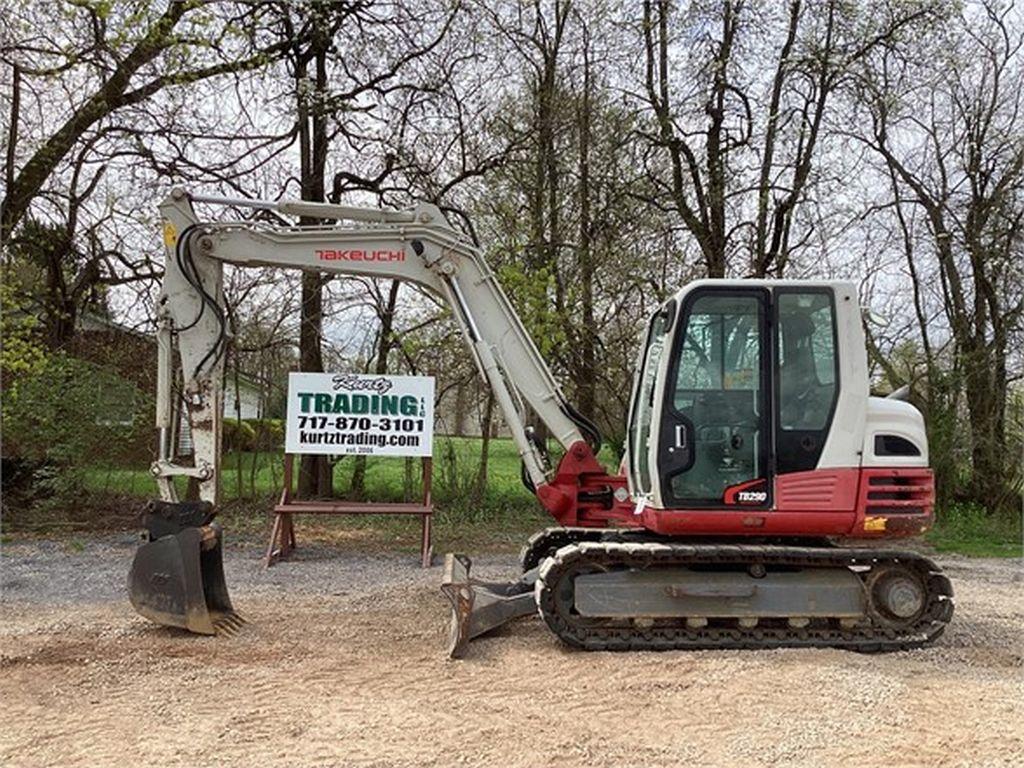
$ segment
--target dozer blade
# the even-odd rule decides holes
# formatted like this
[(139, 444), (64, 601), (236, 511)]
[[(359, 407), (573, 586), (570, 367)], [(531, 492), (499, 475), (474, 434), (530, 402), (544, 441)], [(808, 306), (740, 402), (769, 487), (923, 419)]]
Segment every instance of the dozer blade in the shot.
[[(177, 510), (162, 510), (151, 505), (145, 518), (151, 540), (141, 546), (135, 555), (128, 579), (129, 599), (139, 614), (161, 625), (179, 627), (198, 634), (234, 634), (244, 621), (233, 611), (223, 572), (222, 533), (219, 527), (209, 522), (214, 517), (210, 510), (200, 518), (191, 515), (187, 519)], [(204, 522), (208, 524), (183, 527), (172, 533), (166, 527), (167, 520), (175, 513), (182, 522)], [(160, 524), (154, 521), (154, 515), (161, 518)]]
[(536, 580), (536, 569), (526, 573), (519, 581), (506, 583), (490, 583), (477, 581), (470, 578), (471, 560), (464, 555), (448, 553), (446, 557), (441, 589), (451, 604), (452, 614), (449, 629), (448, 658), (460, 658), (464, 655), (470, 640), (519, 617), (537, 613), (532, 587)]

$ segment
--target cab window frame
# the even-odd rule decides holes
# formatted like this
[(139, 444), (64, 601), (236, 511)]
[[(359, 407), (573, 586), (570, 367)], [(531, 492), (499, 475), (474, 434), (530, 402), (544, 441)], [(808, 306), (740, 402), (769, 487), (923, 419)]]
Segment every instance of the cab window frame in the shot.
[[(661, 332), (661, 349), (658, 362), (659, 367), (664, 356), (669, 350), (671, 335), (679, 315), (678, 303), (674, 297), (667, 300), (658, 311), (651, 315), (644, 338), (643, 354), (637, 373), (637, 385), (627, 432), (630, 459), (629, 466), (630, 474), (636, 491), (642, 494), (653, 493), (655, 486), (655, 474), (650, 463), (649, 456), (651, 441), (655, 431), (654, 417), (656, 409), (657, 371), (655, 371), (650, 392), (650, 418), (648, 428), (647, 450), (643, 459), (638, 441), (640, 428), (639, 419), (643, 407), (644, 393), (644, 378), (649, 364), (652, 339), (657, 319), (663, 318)], [(646, 463), (647, 477), (643, 476), (641, 469)]]

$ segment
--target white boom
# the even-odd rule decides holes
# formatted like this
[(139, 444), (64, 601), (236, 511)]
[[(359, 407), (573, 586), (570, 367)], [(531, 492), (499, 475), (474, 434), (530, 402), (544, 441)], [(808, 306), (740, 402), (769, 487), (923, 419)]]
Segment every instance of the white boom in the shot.
[[(160, 432), (159, 456), (152, 469), (164, 501), (177, 501), (173, 476), (196, 476), (201, 499), (216, 503), (221, 450), (222, 384), (227, 327), (222, 274), (224, 264), (283, 267), (327, 273), (398, 279), (419, 284), (447, 301), (482, 374), (491, 387), (532, 482), (538, 486), (547, 481), (550, 471), (541, 448), (531, 440), (525, 421), (525, 402), (547, 426), (553, 437), (566, 447), (584, 439), (579, 425), (583, 423), (572, 410), (479, 250), (450, 226), (437, 206), (421, 203), (409, 212), (299, 201), (265, 201), (194, 195), (176, 187), (160, 206), (167, 257), (158, 313), (158, 347), (157, 426)], [(170, 442), (172, 419), (172, 357), (176, 337), (183, 372), (185, 396), (195, 455), (194, 467), (174, 465)], [(191, 203), (195, 202), (261, 209), (333, 223), (311, 226), (283, 226), (253, 221), (200, 221)]]

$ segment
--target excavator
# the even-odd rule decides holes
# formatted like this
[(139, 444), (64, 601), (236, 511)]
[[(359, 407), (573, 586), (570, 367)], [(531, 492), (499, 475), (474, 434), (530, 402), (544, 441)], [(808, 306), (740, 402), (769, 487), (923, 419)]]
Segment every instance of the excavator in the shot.
[[(221, 467), (222, 378), (229, 331), (223, 285), (223, 266), (267, 266), (410, 281), (446, 301), (482, 378), (489, 384), (522, 461), (522, 480), (557, 524), (532, 536), (520, 554), (521, 577), (503, 584), (474, 579), (469, 557), (446, 555), (441, 588), (451, 604), (448, 654), (462, 657), (472, 639), (521, 616), (536, 615), (567, 645), (588, 650), (833, 647), (869, 652), (923, 647), (939, 638), (954, 613), (952, 584), (930, 558), (892, 542), (923, 533), (933, 522), (935, 494), (923, 417), (904, 397), (871, 397), (861, 309), (855, 285), (840, 281), (720, 279), (693, 281), (665, 301), (649, 319), (638, 359), (621, 467), (610, 473), (598, 460), (600, 431), (567, 400), (478, 248), (428, 202), (403, 210), (289, 200), (267, 201), (198, 195), (176, 187), (160, 205), (167, 259), (159, 301), (157, 416), (159, 454), (152, 468), (161, 495), (144, 513), (145, 535), (129, 574), (129, 597), (139, 613), (156, 622), (206, 634), (236, 631), (242, 619), (233, 609), (223, 575), (222, 532), (214, 520)], [(176, 349), (195, 454), (191, 466), (176, 464), (171, 443)], [(200, 501), (179, 502), (174, 481), (178, 476), (196, 479)], [(201, 219), (195, 205), (251, 212), (248, 217)], [(563, 451), (554, 459), (528, 419), (538, 419)], [(289, 226), (287, 216), (320, 223)]]

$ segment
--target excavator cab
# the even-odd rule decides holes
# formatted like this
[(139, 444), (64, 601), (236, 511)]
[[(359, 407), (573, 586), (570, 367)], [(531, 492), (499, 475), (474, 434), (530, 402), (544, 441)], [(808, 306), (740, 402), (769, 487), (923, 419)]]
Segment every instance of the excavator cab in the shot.
[(223, 573), (222, 530), (213, 520), (216, 514), (210, 502), (176, 502), (154, 501), (148, 504), (142, 515), (144, 543), (136, 552), (128, 578), (128, 590), (131, 603), (137, 612), (158, 624), (177, 627), (199, 634), (231, 634), (243, 622), (232, 607)]
[[(645, 375), (633, 409), (637, 426), (630, 456), (641, 461), (634, 472), (638, 495), (659, 496), (671, 506), (699, 508), (722, 503), (724, 490), (768, 476), (768, 414), (765, 384), (771, 377), (764, 364), (767, 359), (765, 333), (766, 302), (763, 290), (713, 289), (683, 301), (680, 312), (674, 299), (652, 324), (644, 367)], [(673, 327), (682, 321), (686, 327), (680, 330)]]
[[(788, 472), (814, 470), (822, 456), (837, 407), (867, 396), (866, 381), (848, 381), (842, 393), (837, 386), (841, 351), (854, 363), (865, 356), (857, 317), (847, 295), (843, 314), (837, 311), (833, 285), (725, 285), (713, 283), (693, 286), (672, 300), (652, 319), (641, 369), (644, 373), (635, 391), (630, 436), (629, 466), (634, 495), (647, 497), (658, 508), (709, 510), (732, 507), (771, 509), (775, 506), (774, 477)], [(848, 454), (852, 466), (857, 466), (860, 441), (843, 444), (833, 439), (834, 447)]]

